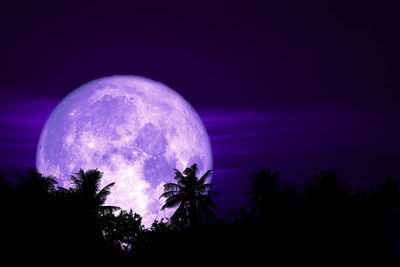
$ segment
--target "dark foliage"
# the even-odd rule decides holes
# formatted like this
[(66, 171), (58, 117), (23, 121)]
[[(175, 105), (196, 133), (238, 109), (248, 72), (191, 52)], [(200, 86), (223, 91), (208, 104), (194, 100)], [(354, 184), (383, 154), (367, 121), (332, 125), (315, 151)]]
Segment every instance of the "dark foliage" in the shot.
[[(64, 263), (69, 262), (77, 264), (84, 260), (92, 264), (150, 264), (175, 265), (212, 264), (221, 262), (225, 265), (246, 261), (246, 265), (260, 264), (268, 266), (399, 266), (400, 188), (398, 182), (389, 178), (369, 190), (361, 189), (353, 191), (335, 172), (325, 171), (313, 176), (302, 186), (292, 186), (280, 181), (278, 172), (263, 169), (250, 175), (251, 185), (248, 191), (249, 203), (247, 207), (241, 207), (238, 213), (232, 212), (232, 219), (223, 221), (205, 220), (205, 208), (202, 201), (209, 187), (205, 182), (208, 172), (200, 180), (196, 176), (197, 166), (193, 165), (182, 173), (176, 171), (176, 183), (165, 185), (166, 208), (177, 207), (178, 213), (170, 220), (155, 221), (150, 228), (143, 227), (141, 216), (131, 211), (119, 210), (115, 207), (103, 206), (113, 184), (99, 188), (102, 173), (97, 170), (81, 171), (71, 178), (75, 186), (71, 190), (58, 187), (53, 177), (45, 177), (34, 170), (14, 184), (7, 182), (0, 175), (0, 213), (1, 259), (10, 258), (15, 262), (21, 260)], [(205, 206), (214, 210), (214, 205)], [(211, 198), (203, 202), (209, 204)]]
[(215, 196), (219, 194), (215, 191), (209, 190), (212, 184), (206, 184), (207, 178), (211, 176), (211, 170), (208, 170), (200, 179), (196, 176), (198, 169), (197, 164), (193, 164), (191, 167), (184, 169), (183, 175), (179, 170), (175, 169), (175, 177), (176, 183), (168, 183), (164, 185), (164, 192), (159, 198), (166, 198), (165, 204), (162, 206), (161, 210), (178, 207), (171, 218), (171, 222), (182, 227), (189, 225), (196, 227), (204, 223), (213, 220), (215, 216), (215, 212), (217, 208), (210, 196)]

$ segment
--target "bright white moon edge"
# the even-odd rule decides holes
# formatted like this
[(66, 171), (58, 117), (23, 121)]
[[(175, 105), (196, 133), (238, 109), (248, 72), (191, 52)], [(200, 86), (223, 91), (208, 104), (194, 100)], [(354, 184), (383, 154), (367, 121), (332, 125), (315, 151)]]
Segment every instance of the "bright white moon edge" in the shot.
[(165, 85), (146, 78), (135, 76), (112, 76), (95, 80), (84, 85), (73, 91), (62, 100), (51, 114), (42, 131), (38, 145), (36, 163), (38, 170), (45, 175), (54, 175), (61, 187), (70, 188), (70, 175), (75, 173), (81, 168), (85, 170), (98, 168), (104, 175), (101, 183), (102, 187), (112, 182), (116, 182), (105, 204), (118, 206), (128, 211), (131, 209), (142, 216), (144, 225), (149, 227), (155, 219), (170, 216), (174, 210), (159, 211), (164, 200), (159, 198), (163, 191), (163, 185), (168, 182), (173, 182), (174, 168), (181, 170), (196, 162), (199, 167), (199, 175), (212, 168), (212, 156), (209, 138), (201, 120), (190, 104), (179, 94)]

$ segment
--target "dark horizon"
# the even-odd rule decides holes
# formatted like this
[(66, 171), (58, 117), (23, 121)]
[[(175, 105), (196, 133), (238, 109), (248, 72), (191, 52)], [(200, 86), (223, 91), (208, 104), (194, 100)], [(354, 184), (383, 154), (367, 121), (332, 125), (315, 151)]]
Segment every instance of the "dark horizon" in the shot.
[[(215, 218), (216, 205), (210, 196), (219, 194), (211, 190), (204, 177), (197, 177), (198, 166), (194, 164), (183, 172), (176, 171), (174, 182), (165, 184), (161, 198), (165, 199), (162, 209), (176, 209), (170, 219), (154, 220), (150, 227), (143, 224), (145, 216), (113, 206), (104, 205), (115, 183), (100, 187), (102, 173), (97, 170), (80, 171), (70, 178), (75, 187), (68, 189), (54, 187), (56, 181), (51, 177), (46, 177), (34, 170), (21, 178), (16, 186), (0, 178), (0, 205), (4, 215), (0, 223), (0, 233), (2, 237), (0, 248), (4, 260), (38, 262), (51, 259), (60, 260), (64, 252), (74, 252), (62, 259), (64, 263), (87, 261), (110, 265), (142, 262), (179, 266), (195, 260), (207, 259), (232, 265), (240, 260), (252, 265), (261, 263), (279, 266), (398, 266), (400, 259), (399, 209), (400, 203), (400, 183), (388, 178), (383, 183), (377, 183), (371, 191), (360, 190), (354, 193), (334, 172), (326, 171), (314, 176), (300, 187), (289, 185), (281, 181), (278, 173), (270, 169), (263, 169), (250, 176), (250, 187), (246, 193), (250, 197), (246, 207), (231, 213), (230, 221)], [(166, 262), (172, 255), (175, 260)]]

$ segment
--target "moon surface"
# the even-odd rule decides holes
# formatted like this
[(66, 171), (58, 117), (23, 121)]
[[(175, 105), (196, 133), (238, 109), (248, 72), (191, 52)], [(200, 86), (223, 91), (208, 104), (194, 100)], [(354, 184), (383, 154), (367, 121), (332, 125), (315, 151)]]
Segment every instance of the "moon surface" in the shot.
[(149, 227), (155, 219), (170, 216), (174, 210), (159, 211), (165, 199), (159, 199), (165, 183), (174, 181), (174, 168), (182, 170), (194, 163), (198, 163), (199, 175), (212, 168), (212, 156), (209, 138), (201, 120), (190, 104), (179, 94), (165, 85), (146, 78), (134, 76), (112, 76), (95, 80), (79, 87), (64, 98), (50, 115), (42, 131), (38, 145), (36, 163), (38, 170), (45, 175), (55, 175), (60, 187), (70, 188), (70, 176), (78, 171), (98, 168), (104, 175), (101, 184), (101, 188), (112, 182), (116, 182), (106, 203), (108, 205), (115, 205), (127, 210), (131, 209), (142, 216), (144, 225)]

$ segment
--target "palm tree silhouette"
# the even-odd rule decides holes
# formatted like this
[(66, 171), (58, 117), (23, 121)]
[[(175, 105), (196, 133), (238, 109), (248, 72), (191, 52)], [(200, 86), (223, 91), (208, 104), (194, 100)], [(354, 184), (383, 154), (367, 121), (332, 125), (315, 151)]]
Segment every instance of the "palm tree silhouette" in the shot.
[(248, 213), (247, 209), (241, 206), (238, 212), (233, 211), (230, 211), (229, 215), (234, 219), (234, 223), (242, 227), (247, 227), (255, 220), (253, 220), (254, 218)]
[(22, 192), (30, 193), (38, 195), (47, 195), (50, 193), (54, 193), (55, 191), (55, 185), (58, 184), (54, 177), (52, 176), (45, 176), (37, 171), (36, 169), (32, 169), (28, 172), (27, 177), (22, 176), (24, 175), (19, 174), (19, 182), (18, 186)]
[(275, 171), (272, 171), (272, 169), (267, 169), (262, 168), (260, 172), (254, 172), (249, 176), (252, 182), (250, 186), (250, 190), (243, 195), (247, 195), (251, 196), (248, 205), (254, 205), (252, 209), (252, 214), (259, 213), (257, 214), (264, 217), (267, 207), (271, 208), (278, 207), (281, 201), (281, 194), (282, 188), (285, 183), (279, 181), (279, 172)]
[(328, 202), (332, 203), (332, 205), (336, 206), (343, 201), (347, 199), (351, 191), (351, 189), (341, 177), (336, 173), (330, 170), (325, 170), (327, 171), (322, 171), (319, 175), (317, 174), (312, 175), (312, 179), (307, 181), (305, 185), (304, 190), (308, 198), (312, 198), (317, 203), (321, 203), (321, 201)]
[(162, 206), (161, 210), (165, 210), (167, 208), (173, 208), (179, 206), (176, 210), (171, 218), (172, 223), (183, 226), (189, 225), (196, 226), (215, 217), (216, 206), (210, 195), (220, 195), (216, 192), (209, 189), (212, 184), (206, 184), (206, 179), (211, 176), (211, 170), (209, 170), (199, 179), (196, 175), (198, 169), (197, 164), (193, 164), (190, 168), (186, 168), (182, 174), (179, 170), (175, 169), (175, 177), (176, 183), (168, 183), (164, 185), (164, 192), (159, 198), (166, 198), (165, 204)]
[(99, 215), (110, 213), (114, 211), (121, 209), (115, 206), (104, 206), (107, 197), (110, 195), (112, 186), (116, 183), (110, 183), (100, 190), (100, 182), (103, 175), (104, 174), (97, 169), (93, 170), (83, 171), (81, 168), (78, 173), (74, 174), (77, 176), (71, 176), (72, 183), (75, 185), (74, 191), (80, 195), (83, 200), (92, 214)]

